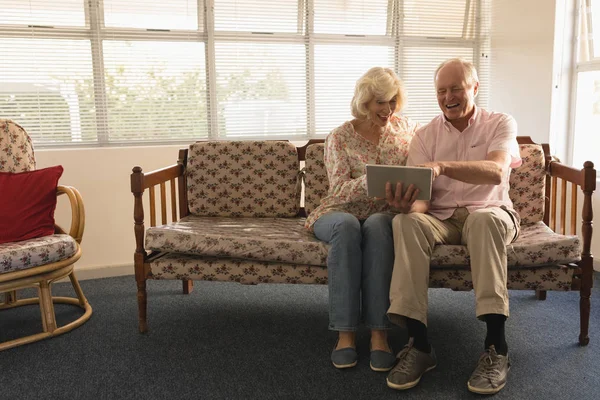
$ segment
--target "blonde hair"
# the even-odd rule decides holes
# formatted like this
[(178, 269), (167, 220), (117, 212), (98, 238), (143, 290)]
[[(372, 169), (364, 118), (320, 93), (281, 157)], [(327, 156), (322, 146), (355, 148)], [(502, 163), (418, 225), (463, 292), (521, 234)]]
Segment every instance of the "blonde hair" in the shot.
[(391, 68), (373, 67), (366, 72), (356, 83), (354, 94), (351, 103), (351, 114), (358, 119), (366, 119), (369, 114), (367, 104), (374, 98), (379, 98), (386, 101), (390, 100), (395, 96), (397, 101), (395, 113), (402, 109), (405, 104), (406, 97), (405, 96), (403, 83), (394, 72)]
[(473, 85), (479, 82), (477, 71), (473, 63), (467, 61), (462, 58), (451, 58), (441, 63), (437, 68), (434, 75), (434, 84), (440, 70), (447, 65), (457, 63), (462, 67), (465, 81), (469, 86)]

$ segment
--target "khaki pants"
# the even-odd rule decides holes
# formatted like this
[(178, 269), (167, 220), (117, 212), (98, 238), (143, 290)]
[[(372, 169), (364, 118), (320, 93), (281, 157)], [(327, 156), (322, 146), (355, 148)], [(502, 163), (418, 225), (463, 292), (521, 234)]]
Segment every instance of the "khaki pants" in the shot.
[(405, 316), (427, 324), (429, 275), (431, 255), (435, 244), (466, 245), (469, 251), (472, 276), (476, 300), (476, 314), (478, 318), (486, 314), (502, 314), (509, 317), (509, 301), (507, 287), (507, 256), (506, 245), (517, 239), (519, 226), (519, 218), (516, 212), (497, 207), (492, 207), (474, 211), (471, 215), (466, 208), (458, 208), (450, 218), (442, 221), (431, 215), (422, 213), (398, 214), (392, 221), (394, 239), (395, 259), (390, 290), (390, 306), (388, 316), (391, 322), (405, 327)]

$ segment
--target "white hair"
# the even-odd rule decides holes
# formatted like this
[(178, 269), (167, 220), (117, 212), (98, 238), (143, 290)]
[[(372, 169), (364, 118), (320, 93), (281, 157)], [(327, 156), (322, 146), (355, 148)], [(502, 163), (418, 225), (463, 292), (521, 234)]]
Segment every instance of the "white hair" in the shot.
[(451, 64), (459, 63), (463, 70), (465, 82), (470, 86), (475, 84), (479, 82), (477, 71), (474, 64), (461, 58), (451, 58), (441, 63), (437, 68), (434, 75), (434, 84), (440, 70), (445, 66)]
[(354, 94), (351, 103), (351, 114), (358, 119), (365, 119), (368, 114), (368, 109), (367, 104), (375, 97), (380, 98), (387, 101), (392, 99), (395, 95), (397, 103), (394, 113), (400, 111), (405, 104), (406, 98), (404, 91), (404, 87), (402, 82), (392, 69), (380, 67), (373, 67), (366, 72), (356, 83)]

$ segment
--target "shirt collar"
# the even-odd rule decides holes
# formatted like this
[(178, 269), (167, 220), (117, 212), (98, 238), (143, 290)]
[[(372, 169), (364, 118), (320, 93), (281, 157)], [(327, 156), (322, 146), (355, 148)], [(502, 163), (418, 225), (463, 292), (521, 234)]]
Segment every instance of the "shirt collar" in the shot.
[(474, 106), (474, 111), (472, 116), (469, 120), (468, 125), (470, 126), (471, 124), (475, 122), (475, 121), (478, 116), (479, 112), (479, 108), (475, 105)]
[[(468, 127), (472, 125), (476, 120), (479, 114), (479, 109), (475, 104), (474, 106), (474, 111), (471, 117), (468, 122)], [(442, 118), (443, 124), (446, 130), (449, 131), (452, 126), (452, 124), (448, 121), (443, 112), (442, 113)]]

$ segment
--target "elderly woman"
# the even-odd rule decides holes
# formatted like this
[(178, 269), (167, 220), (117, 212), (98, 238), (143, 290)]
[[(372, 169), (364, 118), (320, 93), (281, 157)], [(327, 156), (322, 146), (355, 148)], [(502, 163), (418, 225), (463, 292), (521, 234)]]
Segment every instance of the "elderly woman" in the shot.
[(355, 118), (332, 130), (326, 139), (324, 158), (330, 184), (329, 193), (307, 218), (306, 227), (313, 230), (316, 237), (331, 245), (327, 262), (329, 282), (329, 328), (338, 332), (338, 339), (330, 358), (335, 368), (347, 368), (355, 366), (358, 359), (355, 342), (355, 333), (361, 319), (371, 331), (370, 348), (370, 367), (376, 371), (388, 371), (393, 367), (395, 357), (387, 339), (388, 320), (386, 314), (389, 304), (389, 289), (394, 261), (394, 250), (391, 224), (394, 214), (385, 201), (367, 196), (365, 164), (405, 165), (408, 153), (409, 144), (418, 125), (397, 114), (406, 102), (402, 82), (390, 68), (373, 67), (357, 81), (350, 111)]

